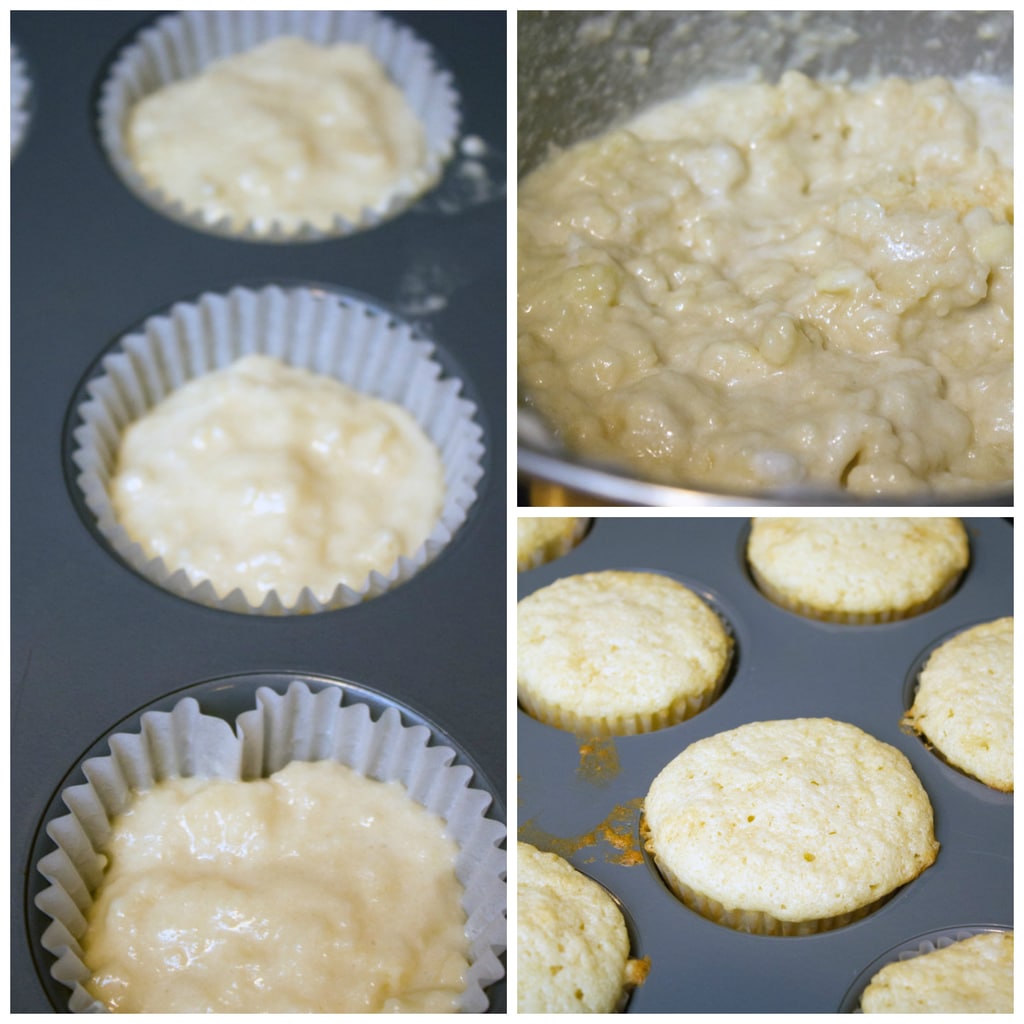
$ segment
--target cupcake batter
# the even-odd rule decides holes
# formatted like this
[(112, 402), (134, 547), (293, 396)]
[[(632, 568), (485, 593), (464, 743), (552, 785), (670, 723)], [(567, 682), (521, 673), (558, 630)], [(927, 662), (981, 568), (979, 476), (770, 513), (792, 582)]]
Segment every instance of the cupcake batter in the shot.
[(126, 151), (147, 184), (213, 223), (225, 218), (237, 229), (250, 222), (257, 231), (266, 232), (275, 223), (292, 230), (306, 222), (326, 231), (338, 215), (356, 221), (365, 209), (383, 211), (392, 197), (416, 195), (430, 185), (425, 131), (405, 97), (367, 48), (349, 43), (325, 48), (296, 37), (280, 37), (246, 52), (214, 62), (198, 76), (170, 84), (143, 98), (131, 111), (125, 134)]
[(340, 583), (359, 589), (374, 570), (385, 574), (401, 555), (412, 555), (429, 536), (441, 512), (445, 488), (442, 456), (404, 407), (353, 391), (336, 379), (292, 367), (265, 356), (250, 355), (224, 369), (193, 379), (128, 427), (123, 437), (109, 492), (118, 521), (150, 558), (160, 557), (171, 570), (184, 569), (194, 585), (209, 578), (221, 598), (237, 587), (254, 606), (275, 590), (285, 604), (294, 604), (304, 586), (325, 602)]
[(575, 453), (619, 463), (664, 482), (755, 489), (814, 484), (865, 494), (960, 490), (1012, 481), (1012, 92), (1009, 86), (979, 81), (887, 79), (856, 87), (822, 83), (790, 71), (776, 84), (720, 84), (654, 108), (623, 128), (559, 154), (524, 180), (519, 191), (519, 382), (523, 399), (538, 410)]
[(334, 761), (294, 762), (267, 779), (245, 782), (189, 778), (166, 781), (139, 795), (128, 811), (117, 818), (105, 852), (110, 862), (89, 915), (83, 957), (93, 974), (88, 991), (116, 1012), (455, 1012), (465, 984), (468, 952), (461, 888), (455, 874), (456, 844), (443, 834), (443, 822), (411, 799), (401, 784), (371, 780)]

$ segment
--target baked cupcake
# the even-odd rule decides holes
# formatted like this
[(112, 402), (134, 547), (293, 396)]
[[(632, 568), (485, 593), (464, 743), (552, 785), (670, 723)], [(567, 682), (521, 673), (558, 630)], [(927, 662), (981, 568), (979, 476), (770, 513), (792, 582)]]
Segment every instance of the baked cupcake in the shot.
[(932, 652), (920, 674), (913, 704), (903, 722), (917, 732), (954, 766), (994, 788), (1006, 792), (1013, 792), (1013, 617), (1006, 617), (967, 629), (948, 640)]
[(861, 1010), (865, 1013), (1013, 1013), (1013, 932), (980, 932), (947, 945), (924, 944), (922, 950), (885, 966), (873, 978), (861, 996)]
[(690, 908), (719, 923), (741, 931), (778, 935), (806, 935), (833, 929), (863, 917), (932, 864), (938, 851), (929, 799), (905, 755), (852, 725), (827, 719), (798, 719), (752, 723), (694, 742), (664, 768), (654, 780), (645, 799), (643, 819), (645, 845), (670, 889)]
[(206, 295), (147, 321), (142, 330), (124, 338), (85, 386), (72, 442), (86, 514), (113, 548), (131, 567), (161, 586), (198, 603), (248, 613), (281, 614), (321, 611), (351, 605), (408, 579), (437, 555), (464, 521), (482, 471), (481, 433), (473, 405), (459, 396), (461, 381), (443, 377), (431, 345), (385, 313), (357, 300), (312, 289), (267, 287), (257, 291), (239, 288), (224, 296)]
[[(171, 711), (144, 714), (141, 732), (112, 736), (109, 755), (85, 763), (86, 784), (69, 788), (62, 796), (72, 813), (49, 824), (47, 831), (59, 848), (38, 864), (51, 885), (36, 900), (53, 922), (41, 941), (58, 959), (52, 974), (69, 987), (71, 1011), (172, 1012), (483, 1011), (487, 1006), (485, 987), (503, 975), (498, 957), (504, 946), (504, 826), (485, 815), (492, 796), (472, 785), (473, 774), (422, 725), (406, 726), (393, 706), (373, 720), (365, 703), (339, 704), (339, 689), (314, 692), (294, 681), (286, 693), (258, 689), (255, 708), (240, 715), (235, 724), (201, 714), (195, 701), (186, 697)], [(325, 833), (324, 816), (340, 825)]]
[(731, 657), (732, 639), (721, 619), (700, 596), (668, 576), (643, 572), (605, 571), (565, 577), (519, 601), (517, 619), (518, 694), (521, 707), (538, 720), (585, 737), (644, 733), (674, 725), (701, 711), (714, 700), (725, 680)]
[(747, 559), (753, 579), (764, 594), (783, 607), (808, 617), (840, 623), (865, 624), (886, 622), (916, 615), (940, 604), (953, 592), (969, 562), (968, 538), (962, 522), (955, 518), (864, 517), (856, 518), (821, 517), (817, 518), (754, 518), (747, 543)]
[(569, 552), (584, 534), (589, 524), (589, 518), (573, 517), (520, 517), (517, 521), (517, 569), (521, 572), (554, 560)]
[(528, 843), (517, 843), (517, 1008), (520, 1013), (610, 1013), (622, 1008), (632, 987), (639, 981), (639, 963), (630, 960), (630, 942), (625, 921), (617, 903), (604, 888), (557, 855), (540, 851)]
[(159, 19), (120, 54), (103, 88), (100, 104), (100, 135), (113, 165), (130, 188), (161, 211), (204, 230), (261, 240), (290, 241), (342, 235), (373, 225), (403, 209), (437, 181), (454, 148), (459, 123), (458, 102), (449, 75), (437, 68), (431, 49), (407, 28), (376, 12), (187, 11)]

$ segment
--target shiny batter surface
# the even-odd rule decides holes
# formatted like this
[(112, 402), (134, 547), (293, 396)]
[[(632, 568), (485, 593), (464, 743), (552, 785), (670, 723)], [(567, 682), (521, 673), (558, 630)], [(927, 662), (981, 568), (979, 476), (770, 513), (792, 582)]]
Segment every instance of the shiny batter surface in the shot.
[(128, 812), (118, 817), (105, 852), (110, 862), (88, 917), (83, 958), (93, 973), (88, 991), (115, 1012), (454, 1012), (465, 985), (468, 952), (461, 886), (455, 875), (456, 844), (443, 834), (443, 821), (412, 800), (401, 785), (368, 779), (335, 761), (293, 762), (270, 778), (251, 782), (181, 778), (164, 782), (139, 795)]
[(444, 472), (440, 453), (409, 412), (399, 405), (356, 392), (335, 379), (294, 367), (262, 355), (249, 355), (220, 370), (194, 378), (129, 426), (123, 437), (110, 490), (118, 521), (150, 557), (161, 557), (171, 570), (184, 569), (195, 585), (208, 578), (222, 598), (237, 587), (256, 606), (273, 590), (287, 603), (295, 603), (304, 586), (326, 601), (340, 583), (359, 588), (373, 571), (386, 573), (401, 555), (411, 555), (427, 539), (441, 511), (444, 495)]
[(425, 131), (402, 93), (370, 51), (361, 45), (319, 46), (297, 37), (280, 37), (241, 54), (216, 61), (196, 77), (175, 82), (148, 95), (131, 110), (125, 147), (146, 182), (212, 223), (226, 217), (236, 229), (250, 222), (261, 232), (276, 222), (291, 230), (306, 222), (327, 230), (338, 214), (354, 221), (364, 209), (382, 209), (394, 194), (413, 195), (428, 186)]

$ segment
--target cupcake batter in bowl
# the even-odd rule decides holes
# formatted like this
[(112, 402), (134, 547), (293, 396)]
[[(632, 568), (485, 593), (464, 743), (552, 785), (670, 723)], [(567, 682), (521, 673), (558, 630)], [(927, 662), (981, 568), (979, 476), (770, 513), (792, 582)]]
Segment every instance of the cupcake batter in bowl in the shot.
[(519, 383), (521, 394), (576, 455), (622, 465), (653, 481), (752, 490), (821, 485), (863, 495), (967, 492), (1012, 481), (1012, 89), (989, 80), (879, 78), (857, 86), (819, 82), (791, 70), (776, 83), (719, 83), (653, 108), (622, 127), (556, 155), (522, 181), (519, 190)]

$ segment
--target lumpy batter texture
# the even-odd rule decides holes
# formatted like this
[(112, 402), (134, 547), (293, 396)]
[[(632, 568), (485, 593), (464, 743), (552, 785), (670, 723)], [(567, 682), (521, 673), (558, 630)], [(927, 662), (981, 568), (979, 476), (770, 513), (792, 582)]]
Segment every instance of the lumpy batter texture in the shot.
[(115, 1012), (454, 1012), (465, 985), (468, 952), (461, 886), (455, 875), (456, 844), (444, 835), (441, 820), (412, 800), (401, 785), (368, 779), (337, 762), (294, 762), (267, 779), (248, 782), (189, 778), (165, 781), (138, 796), (130, 809), (116, 819), (105, 851), (110, 863), (88, 915), (88, 930), (83, 940), (84, 959), (93, 974), (88, 991)]
[(719, 84), (650, 110), (625, 127), (557, 155), (522, 182), (519, 191), (519, 380), (521, 394), (577, 453), (621, 463), (660, 481), (753, 489), (814, 485), (872, 494), (993, 486), (1012, 480), (1012, 99), (1010, 87), (979, 81), (885, 79), (859, 86), (822, 83), (790, 71), (777, 83)]
[(118, 521), (149, 557), (160, 557), (172, 570), (183, 569), (195, 585), (208, 578), (222, 597), (237, 587), (254, 606), (272, 592), (291, 605), (306, 586), (321, 600), (328, 600), (339, 584), (361, 587), (372, 572), (387, 573), (401, 555), (410, 555), (429, 538), (445, 499), (442, 455), (405, 407), (352, 390), (338, 380), (285, 364), (264, 355), (249, 355), (224, 368), (192, 379), (130, 425), (122, 439), (110, 492)]
[(213, 223), (226, 217), (236, 229), (250, 222), (257, 231), (267, 231), (275, 222), (291, 231), (306, 222), (326, 231), (338, 215), (355, 220), (365, 209), (382, 210), (394, 195), (415, 196), (429, 185), (425, 131), (402, 93), (368, 49), (355, 43), (321, 47), (300, 38), (280, 37), (241, 54), (216, 61), (196, 77), (175, 82), (147, 96), (132, 109), (126, 135), (127, 152), (146, 182)]

